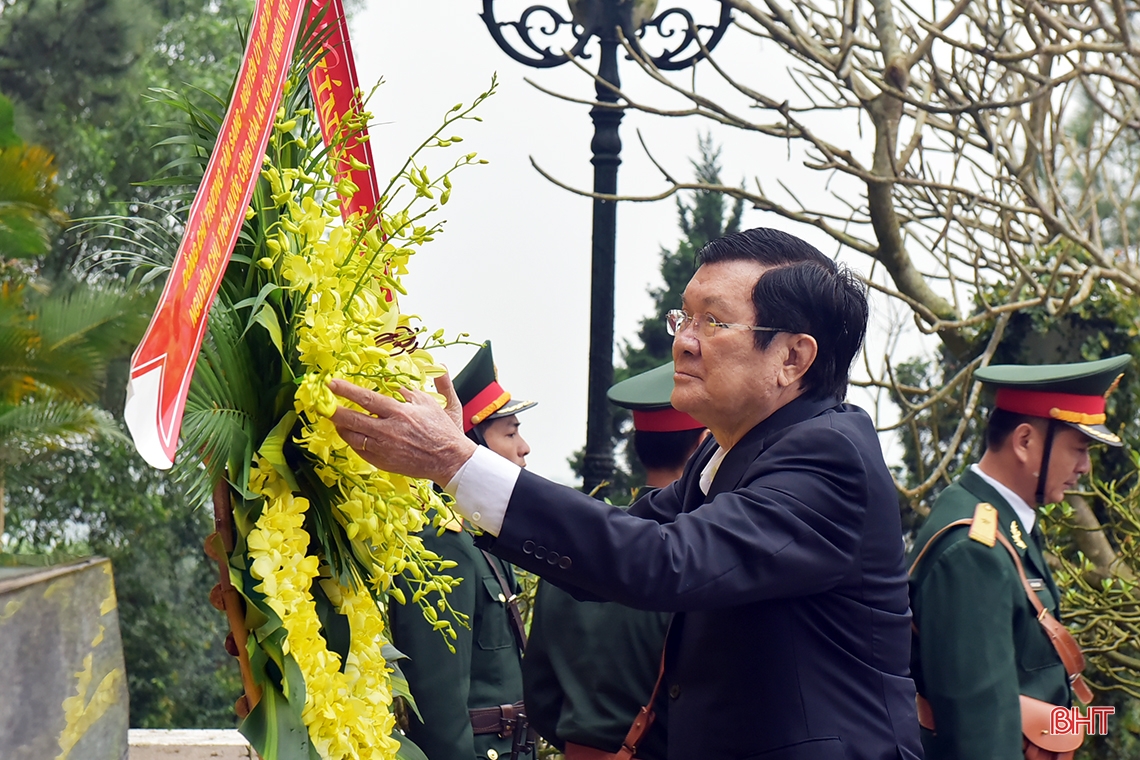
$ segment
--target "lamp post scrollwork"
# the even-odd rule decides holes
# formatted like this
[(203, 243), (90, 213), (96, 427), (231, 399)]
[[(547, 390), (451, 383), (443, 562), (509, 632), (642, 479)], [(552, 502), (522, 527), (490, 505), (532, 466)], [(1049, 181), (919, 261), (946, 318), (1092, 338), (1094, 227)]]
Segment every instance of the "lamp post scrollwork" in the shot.
[[(699, 24), (686, 8), (671, 8), (656, 14), (657, 0), (567, 0), (569, 18), (544, 4), (526, 7), (514, 21), (499, 21), (495, 15), (496, 0), (483, 0), (482, 18), (497, 45), (515, 61), (534, 68), (552, 68), (576, 59), (591, 59), (590, 40), (597, 38), (599, 54), (598, 80), (595, 85), (597, 105), (589, 111), (595, 128), (591, 144), (595, 194), (616, 195), (621, 145), (619, 129), (623, 114), (616, 91), (620, 88), (618, 57), (623, 38), (638, 56), (661, 70), (674, 71), (691, 67), (718, 44), (731, 21), (731, 7), (718, 0), (719, 14), (716, 24)], [(589, 491), (613, 475), (612, 413), (605, 394), (613, 380), (613, 365), (616, 235), (616, 202), (595, 198), (593, 208), (587, 437), (583, 475), (585, 490)], [(575, 44), (556, 53), (552, 48), (554, 40), (564, 28), (572, 33)], [(651, 32), (664, 50), (655, 56), (645, 52), (645, 36)], [(520, 44), (516, 47), (503, 32), (512, 29)]]

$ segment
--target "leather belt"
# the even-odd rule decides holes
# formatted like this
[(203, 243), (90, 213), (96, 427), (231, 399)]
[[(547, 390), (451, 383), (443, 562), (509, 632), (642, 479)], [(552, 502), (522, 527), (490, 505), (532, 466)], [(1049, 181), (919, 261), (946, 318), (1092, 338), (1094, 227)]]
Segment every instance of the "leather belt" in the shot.
[(916, 702), (917, 714), (919, 725), (923, 728), (933, 732), (935, 731), (935, 722), (932, 708), (928, 700), (920, 694), (916, 694)]
[(500, 705), (496, 707), (478, 708), (469, 710), (473, 733), (477, 735), (490, 734), (496, 734), (503, 738), (510, 737), (518, 725), (525, 725), (526, 719), (524, 703), (520, 701), (513, 704)]

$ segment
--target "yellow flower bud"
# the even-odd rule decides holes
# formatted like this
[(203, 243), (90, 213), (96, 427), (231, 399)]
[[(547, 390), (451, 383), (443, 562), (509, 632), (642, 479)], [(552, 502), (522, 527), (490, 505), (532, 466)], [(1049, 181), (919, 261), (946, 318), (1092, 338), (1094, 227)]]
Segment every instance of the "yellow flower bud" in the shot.
[(346, 176), (341, 179), (335, 186), (337, 194), (342, 198), (347, 198), (351, 197), (359, 190), (359, 186), (354, 183)]

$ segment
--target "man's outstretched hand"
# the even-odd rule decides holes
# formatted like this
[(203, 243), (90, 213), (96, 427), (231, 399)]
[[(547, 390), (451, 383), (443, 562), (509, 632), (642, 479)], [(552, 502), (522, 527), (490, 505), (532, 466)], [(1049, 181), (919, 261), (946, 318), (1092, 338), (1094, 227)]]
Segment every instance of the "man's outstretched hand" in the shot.
[(331, 418), (343, 439), (363, 458), (380, 469), (413, 477), (428, 479), (445, 486), (474, 452), (477, 445), (462, 433), (462, 410), (448, 374), (435, 379), (436, 390), (448, 399), (447, 409), (441, 408), (435, 399), (426, 393), (414, 390), (401, 390), (405, 403), (362, 388), (347, 381), (338, 379), (331, 381), (329, 387), (334, 394), (357, 404), (371, 414), (339, 407)]

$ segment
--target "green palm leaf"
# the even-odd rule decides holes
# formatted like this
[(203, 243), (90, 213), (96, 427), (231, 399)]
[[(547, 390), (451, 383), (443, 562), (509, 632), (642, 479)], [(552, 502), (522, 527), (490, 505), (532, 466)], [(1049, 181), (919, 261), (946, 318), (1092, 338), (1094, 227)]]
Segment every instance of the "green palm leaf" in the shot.
[(110, 286), (75, 283), (40, 293), (27, 285), (0, 285), (0, 398), (12, 403), (39, 386), (48, 387), (61, 394), (79, 401), (93, 401), (101, 390), (110, 361), (128, 354), (145, 329), (148, 309), (141, 296)]
[(111, 415), (98, 407), (58, 396), (49, 391), (44, 391), (39, 395), (27, 398), (19, 405), (0, 405), (0, 466), (15, 466), (43, 451), (73, 446), (90, 437), (104, 437), (125, 440), (125, 436)]
[(6, 139), (0, 149), (0, 258), (31, 258), (49, 251), (53, 229), (67, 219), (55, 205), (54, 197), (57, 187), (53, 156), (41, 147), (21, 145), (17, 140)]

